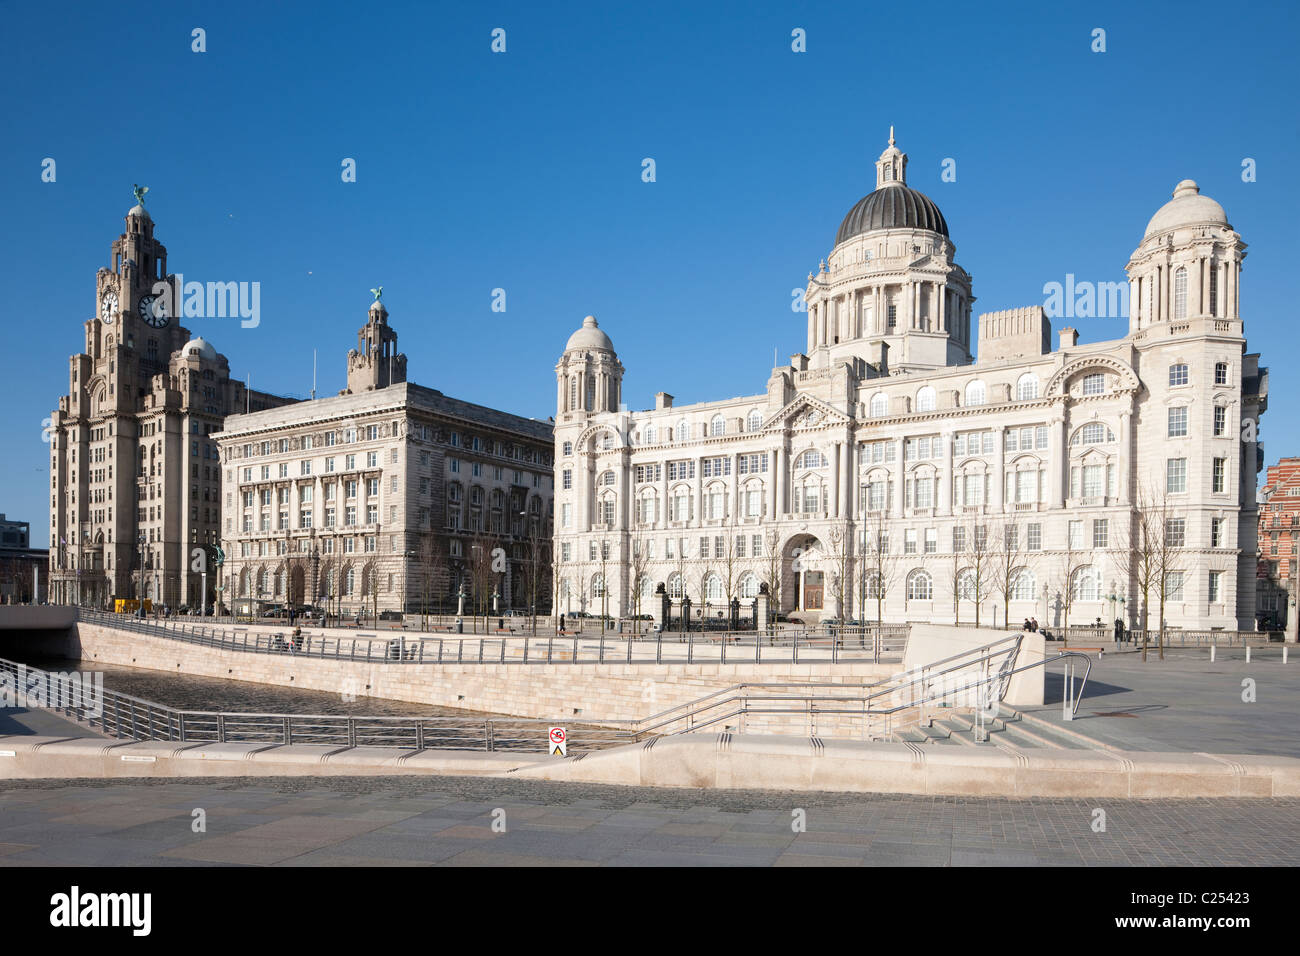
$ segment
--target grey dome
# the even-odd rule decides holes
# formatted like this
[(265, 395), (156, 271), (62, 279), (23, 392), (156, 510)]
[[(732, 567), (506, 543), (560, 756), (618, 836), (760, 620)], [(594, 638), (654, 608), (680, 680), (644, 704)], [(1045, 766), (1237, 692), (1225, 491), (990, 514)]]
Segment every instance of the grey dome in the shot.
[(949, 237), (948, 226), (938, 206), (925, 195), (899, 182), (891, 182), (877, 189), (857, 202), (841, 222), (835, 241), (836, 246), (858, 235), (882, 229), (922, 229)]
[(128, 211), (128, 216), (137, 216), (146, 219), (151, 219), (150, 215), (143, 205), (137, 204)]
[(578, 350), (596, 350), (614, 352), (614, 348), (611, 340), (599, 327), (595, 317), (588, 315), (583, 322), (583, 326), (571, 335), (565, 347), (565, 351)]

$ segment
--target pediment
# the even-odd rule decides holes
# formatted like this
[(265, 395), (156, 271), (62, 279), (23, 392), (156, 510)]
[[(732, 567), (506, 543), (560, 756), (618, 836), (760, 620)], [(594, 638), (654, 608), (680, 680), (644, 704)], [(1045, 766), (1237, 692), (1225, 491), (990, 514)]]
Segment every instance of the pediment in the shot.
[(841, 426), (849, 424), (850, 420), (843, 414), (824, 402), (810, 395), (799, 395), (764, 424), (764, 430), (788, 427), (795, 430), (822, 429), (828, 426)]

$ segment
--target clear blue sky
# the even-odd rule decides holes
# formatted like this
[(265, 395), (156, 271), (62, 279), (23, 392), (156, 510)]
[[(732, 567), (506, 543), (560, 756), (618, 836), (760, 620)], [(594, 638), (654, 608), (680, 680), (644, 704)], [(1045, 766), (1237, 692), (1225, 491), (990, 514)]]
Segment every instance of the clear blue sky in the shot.
[[(762, 391), (776, 350), (783, 360), (805, 346), (804, 316), (790, 311), (791, 292), (829, 251), (841, 217), (874, 183), (874, 165), (892, 123), (909, 158), (908, 181), (940, 204), (983, 311), (1040, 303), (1045, 281), (1117, 281), (1149, 218), (1184, 177), (1221, 202), (1250, 248), (1241, 287), (1248, 343), (1273, 370), (1263, 432), (1268, 460), (1300, 451), (1297, 388), (1290, 373), (1297, 246), (1296, 4), (1203, 3), (1001, 7), (819, 3), (655, 3), (636, 4), (219, 3), (16, 5), (5, 8), (0, 64), (7, 211), (0, 268), (6, 294), (0, 512), (32, 522), (35, 545), (48, 539), (48, 450), (40, 426), (67, 387), (67, 357), (83, 348), (83, 322), (94, 313), (95, 277), (141, 182), (172, 268), (190, 279), (261, 282), (262, 325), (250, 330), (224, 319), (186, 321), (231, 359), (232, 373), (273, 391), (306, 394), (317, 347), (320, 391), (337, 392), (374, 286), (381, 284), (412, 380), (460, 398), (539, 418), (554, 414), (554, 365), (569, 334), (591, 312), (612, 337), (626, 367), (625, 401), (642, 409), (663, 389), (683, 403)], [(1125, 321), (1076, 320), (1084, 342), (1121, 336)], [(191, 28), (206, 29), (207, 53), (191, 53)], [(341, 182), (342, 158), (357, 159), (358, 182)], [(1258, 182), (1241, 182), (1242, 158), (1257, 160)], [(641, 182), (642, 158), (655, 158), (658, 182)], [(507, 53), (492, 54), (490, 32), (506, 29)], [(939, 181), (944, 158), (957, 160), (957, 182)], [(791, 52), (792, 29), (807, 31), (807, 53)], [(496, 287), (507, 290), (507, 313), (489, 311)], [(41, 182), (43, 158), (57, 160), (57, 182)], [(1106, 53), (1090, 51), (1094, 27), (1106, 29)]]

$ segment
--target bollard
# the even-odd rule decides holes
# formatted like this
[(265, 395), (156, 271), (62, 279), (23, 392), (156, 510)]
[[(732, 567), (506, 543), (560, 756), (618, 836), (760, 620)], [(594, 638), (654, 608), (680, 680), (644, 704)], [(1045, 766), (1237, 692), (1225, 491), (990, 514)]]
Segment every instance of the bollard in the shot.
[(1248, 644), (1246, 646), (1245, 662), (1249, 664), (1251, 659), (1251, 648)]
[(1216, 656), (1216, 645), (1212, 644), (1210, 648), (1210, 661), (1211, 663), (1215, 662)]
[(1284, 645), (1282, 656), (1282, 663), (1285, 664), (1288, 662), (1288, 648)]

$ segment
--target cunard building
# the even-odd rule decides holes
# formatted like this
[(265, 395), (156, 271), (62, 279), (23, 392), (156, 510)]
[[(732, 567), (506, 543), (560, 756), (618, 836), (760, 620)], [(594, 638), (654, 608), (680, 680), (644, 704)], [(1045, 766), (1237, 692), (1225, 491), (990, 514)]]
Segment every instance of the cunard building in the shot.
[[(114, 598), (144, 598), (173, 607), (202, 604), (202, 575), (194, 551), (202, 548), (212, 569), (220, 532), (221, 473), (214, 434), (231, 411), (277, 407), (292, 400), (245, 389), (244, 383), (230, 377), (229, 361), (202, 338), (194, 338), (158, 301), (154, 285), (161, 281), (172, 289), (171, 301), (181, 302), (163, 244), (154, 237), (154, 222), (141, 202), (127, 212), (124, 233), (111, 243), (109, 266), (99, 269), (95, 282), (95, 314), (84, 323), (84, 350), (69, 360), (68, 394), (60, 398), (47, 431), (51, 445), (50, 516), (50, 601), (105, 606)], [(207, 575), (209, 607), (216, 596), (216, 575)]]
[(1054, 335), (1042, 305), (987, 313), (972, 321), (973, 278), (961, 267), (946, 219), (933, 201), (906, 184), (906, 160), (892, 140), (877, 162), (876, 189), (847, 211), (828, 256), (806, 285), (806, 349), (770, 372), (765, 388), (749, 396), (680, 406), (661, 392), (652, 408), (629, 412), (622, 403), (623, 366), (608, 335), (590, 316), (569, 340), (556, 368), (556, 535), (561, 609), (643, 613), (661, 583), (674, 603), (686, 597), (712, 615), (735, 599), (747, 604), (766, 584), (783, 612), (809, 619), (837, 613), (875, 620), (879, 598), (886, 621), (999, 622), (1037, 616), (1041, 623), (1139, 622), (1144, 609), (1175, 626), (1230, 629), (1254, 626), (1259, 418), (1266, 405), (1266, 374), (1244, 341), (1239, 281), (1246, 248), (1221, 206), (1184, 180), (1150, 219), (1128, 263), (1129, 332), (1115, 341), (1081, 343), (1070, 327)]

